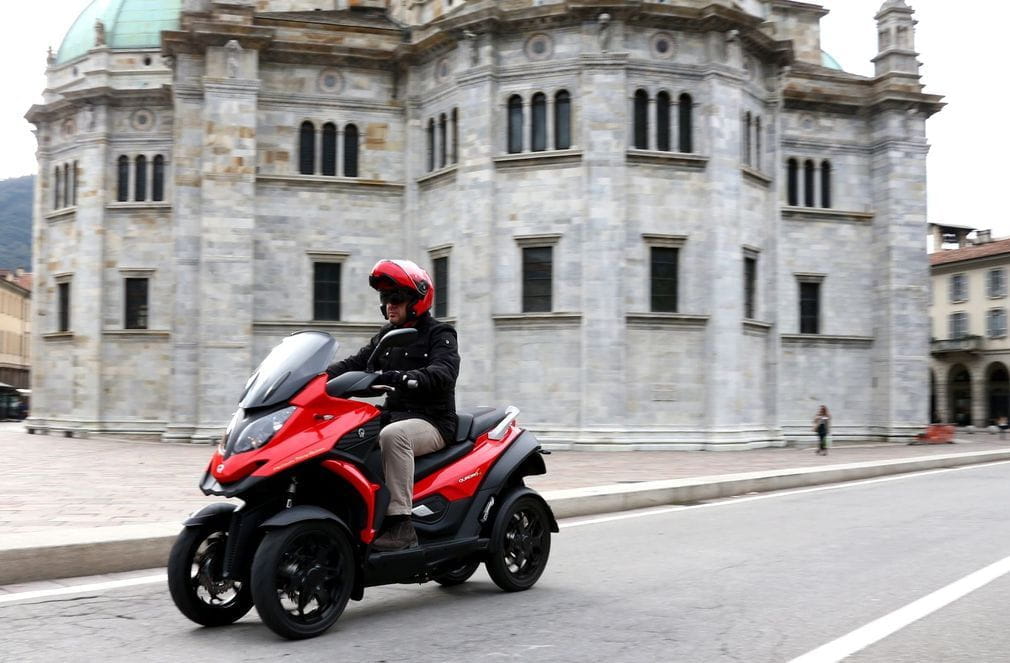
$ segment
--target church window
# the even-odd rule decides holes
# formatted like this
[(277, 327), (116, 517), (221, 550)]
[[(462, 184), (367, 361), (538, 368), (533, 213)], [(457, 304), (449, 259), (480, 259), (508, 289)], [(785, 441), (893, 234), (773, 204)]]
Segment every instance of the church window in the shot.
[(962, 338), (968, 335), (968, 314), (962, 311), (950, 314), (949, 319), (949, 335), (950, 339), (957, 339)]
[(299, 136), (299, 174), (315, 174), (315, 151), (316, 135), (315, 128), (312, 122), (306, 121), (301, 124)]
[(54, 169), (53, 184), (54, 190), (53, 209), (61, 209), (61, 183), (62, 179), (60, 166), (56, 166)]
[(999, 308), (997, 309), (992, 309), (987, 312), (987, 336), (991, 338), (1001, 338), (1007, 336), (1007, 313), (1005, 308)]
[(683, 153), (691, 153), (694, 151), (693, 146), (693, 101), (691, 95), (684, 93), (678, 97), (678, 111), (679, 147), (679, 151)]
[(508, 127), (507, 140), (508, 144), (507, 149), (508, 153), (520, 153), (523, 148), (523, 105), (522, 98), (518, 95), (512, 95), (508, 101)]
[(442, 318), (448, 316), (449, 288), (449, 256), (442, 256), (433, 259), (434, 283), (434, 314), (436, 318)]
[(522, 252), (522, 312), (550, 312), (552, 308), (552, 262), (553, 246), (539, 246), (537, 247), (523, 247)]
[(669, 94), (665, 91), (658, 94), (656, 104), (657, 123), (656, 132), (657, 139), (656, 146), (658, 150), (665, 151), (671, 151), (670, 130), (670, 117), (671, 99)]
[(140, 155), (136, 158), (135, 165), (135, 194), (134, 199), (137, 201), (146, 201), (147, 167), (147, 161), (145, 156)]
[(149, 280), (145, 278), (125, 278), (125, 304), (124, 329), (148, 329), (148, 286)]
[(429, 172), (435, 170), (435, 124), (434, 119), (429, 119), (427, 130), (427, 169)]
[(337, 129), (335, 123), (329, 122), (323, 125), (322, 130), (321, 163), (321, 173), (325, 176), (335, 176), (337, 173)]
[(117, 202), (127, 202), (129, 195), (128, 191), (129, 187), (129, 158), (125, 155), (118, 157), (117, 166)]
[(762, 163), (762, 125), (760, 117), (755, 117), (755, 133), (754, 131), (755, 149), (754, 166), (760, 170)]
[(816, 179), (815, 166), (812, 160), (807, 159), (804, 164), (804, 203), (806, 207), (815, 207), (815, 183)]
[(648, 94), (644, 89), (639, 89), (634, 93), (633, 112), (633, 144), (636, 149), (648, 149)]
[(438, 130), (439, 142), (439, 168), (444, 168), (447, 163), (447, 119), (444, 113), (439, 116)]
[(831, 208), (831, 183), (832, 167), (830, 161), (824, 160), (821, 165), (821, 207), (826, 208)]
[(164, 201), (164, 195), (165, 165), (165, 158), (161, 155), (156, 155), (153, 160), (152, 165), (153, 170), (152, 177), (152, 201)]
[(450, 157), (453, 164), (458, 163), (459, 141), (458, 109), (454, 108), (451, 113), (451, 153)]
[(790, 158), (787, 163), (787, 205), (797, 207), (799, 203), (799, 170), (798, 161), (794, 158)]
[(345, 126), (344, 135), (344, 177), (358, 177), (359, 148), (359, 135), (358, 128), (353, 124), (349, 124)]
[(678, 302), (678, 270), (679, 248), (654, 246), (650, 250), (650, 277), (651, 291), (650, 295), (651, 311), (656, 312), (677, 312)]
[(757, 257), (753, 255), (744, 255), (744, 317), (747, 319), (756, 319), (756, 300), (757, 278)]
[(74, 160), (72, 167), (72, 195), (71, 204), (75, 206), (77, 205), (78, 191), (78, 183), (79, 169), (78, 162)]
[(542, 151), (546, 150), (547, 144), (547, 129), (546, 125), (547, 111), (546, 94), (539, 92), (533, 95), (531, 105), (531, 125), (532, 129), (531, 144), (532, 151)]
[(820, 282), (800, 282), (800, 300), (799, 304), (800, 324), (800, 334), (816, 334), (820, 333)]
[(752, 120), (750, 112), (746, 112), (744, 116), (742, 126), (742, 133), (743, 143), (742, 148), (744, 164), (748, 166), (752, 165), (751, 152), (751, 142)]
[(70, 281), (64, 281), (57, 284), (57, 312), (58, 332), (66, 332), (70, 330)]
[(71, 190), (72, 184), (69, 164), (63, 164), (63, 192), (62, 207), (68, 207), (72, 198)]
[(555, 149), (569, 149), (572, 143), (571, 136), (571, 97), (569, 92), (565, 90), (561, 90), (556, 93), (555, 98), (554, 110), (555, 122)]
[(313, 316), (313, 320), (340, 320), (340, 288), (341, 266), (340, 262), (314, 262)]

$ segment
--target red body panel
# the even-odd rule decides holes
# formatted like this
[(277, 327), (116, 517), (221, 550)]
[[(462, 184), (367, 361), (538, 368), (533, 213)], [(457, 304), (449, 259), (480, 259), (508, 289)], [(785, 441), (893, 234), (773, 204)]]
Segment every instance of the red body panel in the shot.
[[(346, 480), (361, 496), (365, 504), (366, 512), (366, 523), (374, 523), (375, 507), (375, 494), (380, 488), (379, 484), (370, 483), (355, 466), (345, 461), (337, 460), (327, 460), (322, 463), (323, 467)], [(372, 542), (376, 534), (376, 530), (371, 527), (365, 527), (360, 532), (360, 540), (367, 544)]]
[(490, 440), (486, 434), (478, 438), (472, 451), (456, 462), (439, 470), (417, 482), (414, 488), (414, 502), (418, 501), (430, 495), (438, 493), (451, 502), (474, 496), (488, 470), (491, 466), (511, 444), (519, 434), (519, 427), (513, 422), (503, 440)]

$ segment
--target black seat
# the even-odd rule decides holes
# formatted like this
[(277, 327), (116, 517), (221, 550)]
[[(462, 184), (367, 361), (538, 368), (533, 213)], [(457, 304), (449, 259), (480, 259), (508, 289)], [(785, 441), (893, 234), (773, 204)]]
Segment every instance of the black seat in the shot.
[(506, 417), (506, 408), (478, 407), (457, 411), (457, 427), (455, 443), (433, 453), (415, 458), (414, 482), (416, 482), (435, 471), (463, 457), (473, 448), (475, 439), (491, 429)]

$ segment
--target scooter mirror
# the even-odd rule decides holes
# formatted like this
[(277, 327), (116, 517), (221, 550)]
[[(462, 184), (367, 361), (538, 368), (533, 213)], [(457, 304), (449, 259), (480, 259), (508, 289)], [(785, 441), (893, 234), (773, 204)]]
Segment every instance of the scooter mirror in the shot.
[(418, 330), (414, 328), (403, 328), (393, 330), (385, 334), (380, 340), (367, 362), (366, 370), (372, 373), (375, 369), (375, 360), (385, 350), (392, 347), (402, 347), (411, 343), (417, 336)]

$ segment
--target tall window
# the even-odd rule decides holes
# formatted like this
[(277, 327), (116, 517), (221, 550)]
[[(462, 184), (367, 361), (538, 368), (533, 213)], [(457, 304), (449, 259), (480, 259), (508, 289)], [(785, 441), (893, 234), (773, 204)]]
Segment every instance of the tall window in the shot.
[(831, 208), (831, 181), (832, 167), (830, 161), (824, 160), (821, 165), (821, 206), (824, 208)]
[(359, 148), (359, 135), (358, 128), (353, 124), (349, 124), (345, 126), (344, 135), (344, 177), (358, 177)]
[(820, 313), (820, 283), (814, 282), (800, 282), (800, 300), (799, 304), (800, 312), (800, 333), (805, 334), (816, 334), (820, 333), (819, 315)]
[(163, 155), (156, 155), (153, 160), (152, 197), (152, 201), (164, 201), (164, 193), (165, 161)]
[(522, 98), (518, 95), (514, 95), (509, 98), (508, 105), (508, 153), (521, 153), (523, 144), (522, 136), (523, 128), (523, 109)]
[(531, 123), (532, 127), (531, 146), (532, 151), (544, 151), (547, 147), (547, 129), (546, 125), (547, 115), (547, 109), (546, 94), (539, 92), (532, 96), (531, 111)]
[(341, 263), (317, 262), (314, 265), (314, 299), (313, 320), (340, 320), (340, 283)]
[(815, 167), (812, 160), (806, 160), (804, 164), (804, 203), (806, 207), (815, 207)]
[(433, 259), (434, 277), (434, 314), (436, 318), (442, 318), (448, 316), (449, 288), (449, 260), (448, 255)]
[(54, 189), (53, 209), (61, 209), (62, 179), (61, 170), (59, 166), (54, 167), (53, 185)]
[(313, 123), (306, 121), (301, 124), (299, 135), (299, 173), (304, 174), (314, 174), (315, 170), (315, 129)]
[(523, 312), (548, 312), (552, 310), (552, 253), (553, 247), (523, 247), (523, 260), (522, 264), (523, 276), (522, 308)]
[(62, 332), (67, 332), (70, 328), (70, 282), (61, 282), (57, 284), (57, 315), (58, 327), (57, 331)]
[(743, 161), (745, 165), (749, 166), (752, 164), (751, 153), (751, 138), (752, 120), (750, 112), (746, 112), (742, 122), (742, 143)]
[(435, 133), (435, 122), (433, 118), (431, 118), (428, 123), (427, 130), (427, 168), (429, 172), (435, 170), (436, 164), (436, 153), (435, 149), (436, 144)]
[(73, 183), (70, 171), (70, 164), (64, 164), (63, 169), (64, 186), (63, 193), (63, 207), (68, 207), (72, 198), (72, 191)]
[(118, 158), (117, 165), (117, 202), (128, 202), (129, 190), (129, 160), (127, 156), (123, 155)]
[(335, 124), (329, 122), (323, 125), (322, 134), (321, 169), (322, 175), (329, 176), (335, 176), (337, 173), (337, 130)]
[(678, 271), (678, 259), (679, 249), (671, 247), (651, 247), (650, 256), (651, 310), (655, 312), (677, 312), (678, 303), (677, 298), (678, 285), (677, 281)]
[(571, 97), (568, 91), (563, 90), (556, 92), (555, 99), (554, 111), (555, 117), (555, 149), (569, 149), (572, 143), (571, 136)]
[(953, 303), (967, 301), (967, 276), (964, 274), (955, 274), (951, 276), (950, 285), (950, 301)]
[(452, 137), (451, 146), (451, 161), (453, 164), (458, 163), (459, 141), (458, 109), (454, 108), (451, 113), (451, 131)]
[(790, 206), (798, 206), (799, 202), (799, 169), (797, 160), (794, 158), (790, 158), (787, 163), (787, 204)]
[(671, 99), (669, 94), (666, 91), (658, 93), (656, 102), (657, 106), (656, 149), (663, 151), (671, 151), (670, 130), (670, 121)]
[(1002, 268), (988, 270), (987, 276), (987, 293), (988, 297), (993, 298), (1004, 297), (1006, 294), (1006, 271)]
[(148, 278), (125, 278), (125, 302), (124, 329), (148, 329)]
[(72, 167), (72, 172), (73, 192), (71, 204), (77, 206), (79, 180), (78, 182), (79, 170), (78, 162), (74, 160)]
[(962, 338), (968, 335), (968, 314), (965, 312), (956, 312), (949, 315), (949, 333), (951, 339), (957, 339)]
[(995, 309), (989, 310), (987, 314), (987, 336), (991, 338), (1001, 338), (1007, 336), (1007, 314), (1004, 308)]
[(145, 156), (141, 155), (136, 158), (135, 165), (135, 195), (134, 199), (137, 201), (146, 201), (147, 169), (147, 161)]
[(694, 151), (693, 146), (693, 101), (690, 95), (683, 93), (678, 98), (679, 151), (683, 153), (690, 153)]
[(762, 131), (761, 118), (756, 116), (755, 121), (755, 130), (754, 134), (755, 148), (754, 166), (759, 169), (762, 167)]
[(635, 92), (634, 98), (633, 119), (633, 135), (634, 147), (637, 149), (648, 149), (648, 93), (644, 90), (640, 89)]
[(440, 115), (439, 122), (439, 167), (442, 168), (446, 166), (447, 162), (447, 119), (444, 113)]
[(757, 261), (756, 257), (750, 256), (744, 256), (744, 317), (748, 319), (756, 319), (756, 296), (757, 274)]

